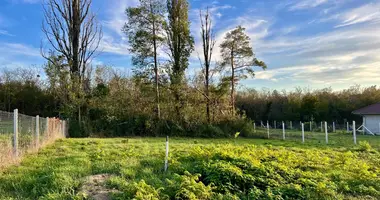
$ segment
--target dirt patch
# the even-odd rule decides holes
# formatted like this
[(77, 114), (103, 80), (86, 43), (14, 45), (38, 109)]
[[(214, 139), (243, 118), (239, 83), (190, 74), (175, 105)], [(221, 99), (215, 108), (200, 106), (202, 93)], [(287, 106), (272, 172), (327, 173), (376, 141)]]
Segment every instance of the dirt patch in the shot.
[(111, 193), (115, 193), (119, 191), (114, 189), (110, 189), (106, 188), (105, 184), (107, 180), (112, 176), (108, 174), (97, 174), (99, 175), (94, 175), (86, 177), (86, 181), (82, 186), (80, 190), (80, 194), (82, 194), (88, 198), (90, 199), (97, 200), (110, 200), (111, 198)]

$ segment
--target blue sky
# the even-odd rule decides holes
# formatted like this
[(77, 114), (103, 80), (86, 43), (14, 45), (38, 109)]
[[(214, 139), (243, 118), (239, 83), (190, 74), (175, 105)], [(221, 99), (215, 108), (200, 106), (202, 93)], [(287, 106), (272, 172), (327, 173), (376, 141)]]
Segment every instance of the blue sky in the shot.
[[(380, 0), (234, 0), (191, 0), (189, 16), (192, 22), (191, 29), (196, 41), (196, 50), (192, 55), (190, 67), (188, 73), (193, 73), (199, 69), (197, 52), (201, 53), (199, 41), (199, 28), (198, 9), (209, 6), (213, 14), (214, 26), (217, 40), (221, 42), (225, 33), (239, 25), (245, 27), (252, 40), (252, 44), (257, 57), (267, 63), (268, 68), (265, 72), (257, 68), (256, 77), (242, 82), (245, 87), (280, 89), (292, 90), (297, 86), (306, 87), (314, 89), (328, 87), (338, 90), (357, 84), (366, 86), (378, 84), (380, 72)], [(41, 26), (43, 18), (42, 13), (41, 0), (0, 0), (0, 68), (27, 67), (40, 67), (45, 61), (40, 55), (40, 47), (43, 37)], [(96, 13), (103, 28), (104, 36), (101, 43), (102, 53), (93, 60), (94, 64), (106, 64), (128, 73), (131, 68), (130, 55), (128, 51), (128, 42), (120, 29), (126, 21), (124, 11), (126, 7), (136, 5), (138, 0), (93, 0), (92, 12)], [(219, 49), (215, 48), (214, 61), (219, 58)]]

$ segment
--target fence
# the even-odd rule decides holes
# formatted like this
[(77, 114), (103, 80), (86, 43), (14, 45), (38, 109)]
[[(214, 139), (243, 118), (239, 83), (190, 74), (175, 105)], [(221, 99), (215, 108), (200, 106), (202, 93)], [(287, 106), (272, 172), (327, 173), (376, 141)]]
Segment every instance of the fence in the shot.
[(56, 118), (44, 118), (37, 116), (31, 116), (19, 114), (17, 108), (13, 113), (0, 111), (0, 168), (17, 162), (25, 154), (29, 152), (33, 152), (46, 145), (53, 142), (57, 139), (66, 137), (68, 129), (67, 122)]
[[(349, 144), (357, 144), (358, 141), (357, 134), (364, 134), (364, 132), (356, 126), (355, 121), (351, 122), (338, 123), (336, 122), (311, 122), (277, 121), (255, 121), (254, 125), (255, 129), (255, 136), (257, 137), (273, 139), (286, 140), (300, 141), (305, 142), (313, 142), (331, 144)], [(365, 137), (360, 137), (361, 140)], [(369, 138), (364, 138), (367, 140)]]

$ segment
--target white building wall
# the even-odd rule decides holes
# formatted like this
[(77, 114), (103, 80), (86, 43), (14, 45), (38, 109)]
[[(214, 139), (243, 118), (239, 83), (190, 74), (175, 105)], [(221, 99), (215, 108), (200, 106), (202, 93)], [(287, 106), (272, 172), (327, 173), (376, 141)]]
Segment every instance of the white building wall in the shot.
[(364, 124), (366, 128), (370, 130), (372, 133), (376, 134), (380, 134), (380, 130), (378, 129), (380, 129), (379, 125), (380, 121), (380, 115), (365, 115), (367, 116), (363, 116), (363, 122), (365, 122), (365, 124)]

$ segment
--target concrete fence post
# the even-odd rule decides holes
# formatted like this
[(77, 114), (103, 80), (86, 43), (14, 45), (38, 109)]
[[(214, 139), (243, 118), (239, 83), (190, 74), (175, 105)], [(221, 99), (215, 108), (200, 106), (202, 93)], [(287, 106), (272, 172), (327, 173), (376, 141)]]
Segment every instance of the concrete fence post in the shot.
[(13, 118), (14, 116), (13, 122), (13, 126), (14, 124), (13, 129), (13, 153), (14, 157), (18, 157), (19, 156), (18, 147), (18, 109), (15, 109), (14, 112)]
[(269, 123), (267, 121), (267, 134), (268, 140), (270, 137), (270, 132), (269, 127)]
[(39, 119), (39, 115), (37, 115), (36, 118), (36, 124), (35, 139), (35, 148), (38, 149), (39, 147), (39, 141), (40, 129), (39, 124), (40, 126)]
[(275, 120), (274, 123), (274, 129), (277, 129), (277, 124)]
[(290, 122), (290, 129), (292, 130), (293, 129), (292, 122), (291, 120)]
[(325, 122), (325, 134), (326, 144), (328, 144), (328, 135), (327, 122)]
[(356, 135), (356, 123), (357, 122), (353, 121), (353, 136), (354, 144), (356, 145), (357, 144)]
[(285, 125), (283, 121), (282, 123), (283, 136), (283, 140), (285, 140)]
[(302, 140), (303, 144), (305, 141), (305, 137), (304, 133), (305, 135), (304, 130), (304, 123), (301, 124), (302, 132)]
[(256, 133), (256, 123), (255, 122), (253, 123), (254, 127), (254, 133)]
[(347, 122), (347, 133), (349, 133), (349, 122)]

